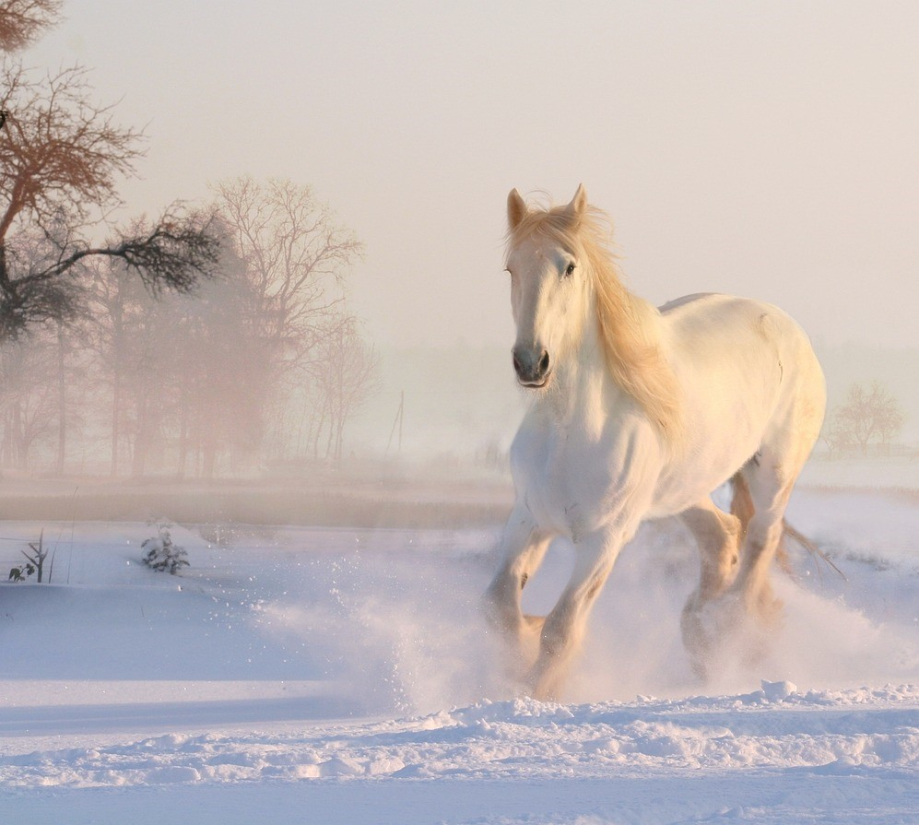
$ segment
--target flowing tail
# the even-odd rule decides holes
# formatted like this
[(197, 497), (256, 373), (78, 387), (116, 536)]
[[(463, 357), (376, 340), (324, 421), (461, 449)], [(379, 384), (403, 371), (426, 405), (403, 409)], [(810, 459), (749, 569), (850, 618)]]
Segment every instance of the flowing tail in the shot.
[[(783, 533), (777, 551), (776, 558), (781, 568), (787, 575), (794, 576), (786, 544), (786, 537), (795, 541), (812, 555), (822, 560), (845, 580), (848, 580), (843, 573), (815, 543), (783, 519)], [(755, 509), (748, 485), (742, 474), (738, 472), (732, 477), (732, 485), (733, 493), (730, 513), (739, 519), (741, 526), (740, 540), (742, 541)]]

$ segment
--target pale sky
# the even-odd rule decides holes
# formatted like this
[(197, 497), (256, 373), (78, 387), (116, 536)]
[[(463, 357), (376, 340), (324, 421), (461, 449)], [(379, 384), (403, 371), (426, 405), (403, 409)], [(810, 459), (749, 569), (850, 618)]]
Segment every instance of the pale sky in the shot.
[(691, 292), (720, 291), (768, 299), (788, 310), (819, 340), (919, 346), (919, 2), (649, 2), (407, 2), (172, 0), (66, 0), (65, 22), (22, 56), (29, 66), (86, 64), (101, 103), (120, 99), (116, 117), (122, 125), (147, 126), (149, 153), (123, 191), (132, 213), (158, 210), (173, 199), (204, 200), (208, 183), (245, 174), (283, 177), (311, 185), (366, 244), (366, 259), (354, 270), (350, 295), (371, 339), (382, 345), (512, 343), (512, 332), (502, 242), (508, 189), (545, 190), (565, 202), (583, 181), (593, 203), (612, 213), (626, 278), (634, 291), (657, 303)]

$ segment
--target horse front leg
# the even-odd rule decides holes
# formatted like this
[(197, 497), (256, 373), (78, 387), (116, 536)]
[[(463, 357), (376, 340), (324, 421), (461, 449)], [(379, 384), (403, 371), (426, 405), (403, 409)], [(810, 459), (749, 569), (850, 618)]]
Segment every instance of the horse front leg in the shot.
[(536, 698), (545, 700), (558, 698), (571, 663), (583, 640), (590, 611), (609, 575), (621, 549), (631, 535), (623, 531), (609, 528), (592, 534), (576, 546), (576, 563), (569, 582), (556, 605), (546, 618), (541, 631), (539, 655), (530, 675), (531, 694)]
[(518, 678), (535, 660), (538, 651), (539, 633), (542, 627), (542, 617), (524, 616), (521, 610), (521, 594), (529, 577), (535, 573), (543, 559), (553, 536), (549, 533), (539, 529), (527, 512), (515, 509), (506, 525), (502, 540), (497, 570), (485, 595), (486, 614), (493, 627), (497, 628), (511, 648), (511, 661), (514, 679)]

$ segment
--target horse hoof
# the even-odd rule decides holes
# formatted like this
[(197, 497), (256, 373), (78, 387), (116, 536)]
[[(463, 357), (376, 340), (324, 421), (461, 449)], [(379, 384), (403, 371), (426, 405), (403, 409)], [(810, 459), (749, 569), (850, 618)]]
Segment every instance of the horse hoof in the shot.
[(688, 655), (693, 674), (700, 682), (704, 683), (708, 680), (709, 660), (711, 649), (711, 642), (698, 615), (698, 608), (692, 609), (687, 608), (683, 613), (681, 620), (681, 630), (683, 645)]
[(780, 623), (784, 614), (784, 603), (781, 599), (769, 596), (760, 599), (757, 605), (756, 613), (759, 620), (765, 625), (770, 626), (774, 626)]
[(684, 609), (681, 619), (682, 640), (694, 675), (703, 683), (707, 682), (728, 665), (730, 659), (745, 658), (746, 643), (742, 640), (749, 634), (750, 611), (742, 594), (729, 591), (715, 599), (702, 602), (692, 597)]

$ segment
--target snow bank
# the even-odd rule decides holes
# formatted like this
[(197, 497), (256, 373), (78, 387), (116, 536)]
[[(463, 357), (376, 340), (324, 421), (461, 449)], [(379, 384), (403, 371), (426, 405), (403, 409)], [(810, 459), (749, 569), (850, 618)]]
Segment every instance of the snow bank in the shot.
[[(517, 698), (501, 677), (500, 654), (481, 617), (480, 597), (491, 574), (497, 531), (314, 530), (297, 528), (221, 531), (175, 528), (173, 537), (188, 550), (191, 567), (178, 577), (155, 573), (139, 565), (140, 543), (151, 529), (139, 524), (4, 524), (6, 538), (33, 538), (42, 526), (57, 555), (53, 585), (0, 584), (0, 806), (5, 822), (176, 822), (249, 822), (268, 815), (280, 821), (364, 824), (589, 825), (699, 821), (799, 822), (819, 816), (819, 822), (910, 822), (919, 806), (919, 510), (908, 495), (810, 490), (797, 493), (789, 515), (796, 526), (821, 542), (847, 579), (797, 550), (794, 579), (776, 577), (786, 616), (756, 666), (728, 662), (709, 685), (695, 682), (679, 639), (679, 613), (698, 573), (692, 542), (676, 522), (647, 525), (623, 555), (598, 603), (564, 705)], [(571, 566), (573, 549), (560, 542), (524, 593), (527, 612), (542, 612), (554, 602)]]
[(9, 788), (60, 787), (118, 787), (167, 783), (370, 778), (545, 780), (564, 775), (586, 779), (619, 776), (647, 776), (662, 772), (808, 769), (816, 775), (852, 775), (876, 772), (919, 779), (919, 687), (799, 692), (785, 683), (767, 683), (751, 694), (717, 697), (696, 697), (675, 701), (645, 700), (577, 705), (546, 704), (527, 699), (483, 703), (423, 716), (383, 722), (331, 726), (318, 730), (265, 734), (171, 734), (108, 746), (39, 751), (0, 757), (0, 783)]

